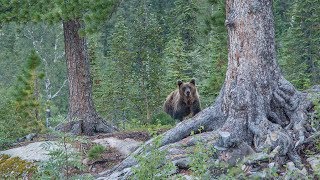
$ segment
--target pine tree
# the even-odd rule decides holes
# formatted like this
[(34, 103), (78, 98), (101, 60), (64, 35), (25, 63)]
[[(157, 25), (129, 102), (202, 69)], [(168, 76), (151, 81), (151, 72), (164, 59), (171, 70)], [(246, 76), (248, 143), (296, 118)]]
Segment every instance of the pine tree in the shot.
[(163, 48), (163, 37), (162, 39), (163, 30), (156, 18), (155, 14), (151, 11), (150, 4), (151, 1), (145, 0), (137, 3), (138, 5), (136, 11), (139, 13), (134, 18), (135, 23), (132, 25), (133, 35), (130, 39), (134, 42), (131, 47), (134, 53), (133, 58), (133, 76), (136, 81), (138, 86), (137, 85), (135, 96), (135, 101), (136, 105), (143, 107), (139, 109), (139, 113), (144, 115), (142, 119), (143, 123), (150, 123), (152, 116), (160, 110), (162, 105), (163, 98), (164, 98), (162, 93), (163, 91), (164, 67), (163, 60), (161, 59), (162, 55)]
[(291, 10), (294, 3), (294, 1), (292, 0), (289, 1), (285, 0), (275, 0), (273, 3), (273, 10), (275, 21), (275, 34), (277, 42), (276, 46), (278, 46), (278, 49), (281, 47), (282, 40), (282, 36), (285, 36), (286, 32), (286, 30), (290, 27), (291, 19), (290, 10)]
[(184, 43), (181, 37), (176, 37), (178, 38), (172, 39), (166, 44), (167, 46), (165, 50), (165, 57), (167, 64), (167, 81), (175, 85), (177, 80), (181, 80), (188, 81), (193, 77), (189, 75), (192, 70), (191, 64), (187, 61), (188, 57), (188, 53), (184, 50)]
[[(90, 64), (89, 64), (86, 38), (80, 34), (85, 35), (85, 32), (91, 32), (102, 24), (102, 22), (109, 18), (108, 16), (117, 6), (120, 1), (114, 0), (106, 1), (102, 0), (96, 1), (93, 4), (91, 0), (77, 1), (66, 1), (60, 0), (52, 1), (43, 0), (39, 1), (12, 1), (4, 2), (0, 9), (0, 24), (8, 22), (14, 22), (25, 23), (31, 21), (38, 21), (43, 20), (47, 22), (62, 22), (63, 26), (65, 47), (65, 53), (67, 61), (69, 88), (69, 106), (68, 119), (72, 121), (65, 125), (61, 125), (57, 129), (65, 131), (71, 131), (75, 134), (79, 134), (83, 133), (90, 136), (96, 132), (111, 132), (116, 130), (116, 128), (109, 124), (105, 123), (103, 119), (96, 112), (92, 96), (92, 84), (90, 74)], [(87, 28), (85, 29), (85, 22), (87, 22)]]
[[(201, 1), (193, 1), (191, 5), (186, 1), (181, 1), (179, 8), (175, 1), (147, 1), (149, 0), (140, 1), (134, 0), (121, 4), (121, 8), (125, 11), (121, 15), (125, 20), (124, 24), (128, 27), (128, 48), (131, 53), (130, 58), (132, 62), (132, 77), (136, 83), (131, 86), (131, 95), (133, 105), (131, 114), (134, 119), (144, 120), (162, 112), (162, 105), (165, 98), (172, 90), (176, 88), (176, 82), (180, 79), (187, 81), (195, 77), (199, 83), (197, 83), (202, 93), (203, 85), (209, 77), (210, 67), (209, 65), (212, 60), (212, 53), (207, 44), (212, 44), (208, 39), (208, 35), (201, 32), (200, 28), (204, 29), (204, 18), (196, 17), (210, 12), (207, 7), (208, 3)], [(103, 43), (105, 55), (112, 54), (111, 45), (112, 39), (110, 38), (114, 30), (119, 14), (115, 14), (104, 28)], [(186, 48), (186, 41), (182, 32), (183, 28), (190, 30), (194, 41), (191, 41), (190, 48)], [(192, 23), (183, 22), (182, 19), (186, 19), (189, 14), (195, 17), (189, 19)], [(191, 8), (201, 6), (199, 10)], [(150, 109), (149, 113), (145, 113), (145, 109)], [(207, 99), (205, 94), (203, 94), (203, 99)], [(108, 65), (103, 69), (110, 69)], [(142, 118), (141, 114), (148, 114)], [(181, 19), (171, 18), (177, 16)], [(150, 100), (155, 102), (146, 103)], [(105, 72), (104, 76), (108, 77)]]
[(19, 124), (24, 129), (35, 132), (40, 132), (43, 128), (43, 119), (44, 121), (43, 112), (43, 107), (41, 104), (41, 96), (39, 88), (40, 79), (44, 77), (43, 73), (39, 71), (39, 66), (41, 65), (41, 61), (39, 57), (34, 50), (32, 51), (26, 62), (26, 66), (22, 73), (22, 75), (18, 76), (18, 83), (16, 88), (15, 97), (15, 108)]
[[(1, 82), (2, 83), (7, 86), (12, 86), (14, 85), (14, 81), (12, 77), (16, 77), (16, 72), (18, 72), (21, 70), (25, 60), (26, 59), (21, 57), (26, 57), (30, 52), (28, 48), (23, 49), (19, 48), (19, 44), (23, 41), (25, 47), (26, 43), (27, 42), (25, 42), (19, 38), (19, 34), (18, 29), (16, 24), (12, 23), (8, 24), (5, 24), (0, 27), (0, 55), (1, 59), (0, 62), (0, 66), (2, 69), (0, 70)], [(14, 64), (13, 66), (13, 62), (15, 62)]]
[(108, 113), (115, 122), (115, 123), (120, 124), (122, 123), (122, 127), (125, 128), (125, 123), (129, 118), (128, 116), (132, 113), (128, 110), (133, 108), (132, 103), (132, 88), (134, 88), (134, 84), (137, 83), (133, 80), (132, 73), (132, 66), (131, 53), (129, 49), (128, 40), (129, 36), (127, 27), (121, 10), (120, 11), (114, 29), (114, 31), (111, 36), (111, 45), (110, 50), (108, 54), (108, 74), (104, 83), (104, 91), (103, 100), (107, 103), (105, 108)]
[(298, 89), (303, 89), (307, 88), (312, 85), (319, 84), (320, 80), (320, 56), (318, 52), (320, 51), (320, 43), (319, 39), (320, 33), (319, 29), (320, 19), (320, 7), (315, 4), (319, 4), (319, 0), (311, 0), (309, 1), (295, 1), (290, 10), (289, 14), (291, 18), (290, 24), (288, 28), (285, 32), (280, 49), (280, 58), (279, 62), (287, 78), (296, 85)]
[(207, 28), (206, 30), (210, 38), (208, 45), (208, 51), (211, 52), (210, 59), (210, 67), (208, 71), (202, 92), (207, 96), (206, 101), (203, 102), (206, 106), (210, 104), (214, 98), (218, 95), (224, 81), (226, 72), (228, 55), (227, 50), (227, 30), (225, 26), (225, 0), (218, 0), (216, 1), (210, 1), (212, 9), (211, 15), (206, 21)]
[(174, 2), (174, 7), (171, 11), (169, 15), (171, 19), (170, 18), (171, 28), (171, 37), (175, 37), (174, 39), (179, 38), (183, 41), (184, 60), (188, 62), (189, 69), (184, 71), (189, 78), (195, 77), (196, 73), (195, 70), (198, 69), (200, 62), (195, 60), (197, 55), (197, 49), (199, 42), (199, 34), (201, 33), (199, 29), (199, 20), (197, 16), (199, 12), (199, 9), (197, 1), (191, 0), (178, 0)]
[[(91, 77), (93, 93), (93, 98), (98, 112), (105, 112), (105, 105), (102, 98), (104, 94), (103, 83), (105, 81), (103, 78), (103, 70), (100, 62), (99, 59), (104, 57), (100, 55), (98, 55), (99, 50), (99, 46), (97, 42), (97, 38), (93, 38), (87, 43), (89, 44), (88, 51), (90, 63), (91, 73)], [(101, 115), (105, 115), (107, 114), (103, 114)]]

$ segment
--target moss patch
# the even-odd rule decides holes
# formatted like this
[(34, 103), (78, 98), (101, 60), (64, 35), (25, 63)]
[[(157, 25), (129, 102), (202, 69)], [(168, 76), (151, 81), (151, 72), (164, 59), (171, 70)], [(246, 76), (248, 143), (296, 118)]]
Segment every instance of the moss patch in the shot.
[(35, 165), (33, 163), (23, 160), (18, 157), (11, 157), (7, 155), (0, 155), (0, 179), (3, 178), (11, 178), (18, 179), (22, 178), (29, 177), (34, 173), (35, 173), (37, 169)]

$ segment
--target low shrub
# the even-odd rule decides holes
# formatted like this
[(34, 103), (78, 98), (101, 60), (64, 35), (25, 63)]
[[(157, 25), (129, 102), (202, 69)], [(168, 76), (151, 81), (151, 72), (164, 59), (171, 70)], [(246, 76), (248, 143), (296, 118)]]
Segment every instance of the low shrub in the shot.
[(88, 156), (90, 160), (95, 160), (101, 158), (102, 153), (105, 152), (106, 148), (104, 146), (100, 145), (96, 145), (92, 146), (88, 152)]

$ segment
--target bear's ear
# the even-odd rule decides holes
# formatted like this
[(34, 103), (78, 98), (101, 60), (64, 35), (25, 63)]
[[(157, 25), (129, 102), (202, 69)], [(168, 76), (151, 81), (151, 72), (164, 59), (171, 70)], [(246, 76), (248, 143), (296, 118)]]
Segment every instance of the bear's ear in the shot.
[(178, 80), (177, 83), (180, 88), (180, 86), (183, 82), (182, 81), (182, 80)]
[(194, 86), (195, 84), (195, 79), (191, 79), (190, 84), (191, 82)]

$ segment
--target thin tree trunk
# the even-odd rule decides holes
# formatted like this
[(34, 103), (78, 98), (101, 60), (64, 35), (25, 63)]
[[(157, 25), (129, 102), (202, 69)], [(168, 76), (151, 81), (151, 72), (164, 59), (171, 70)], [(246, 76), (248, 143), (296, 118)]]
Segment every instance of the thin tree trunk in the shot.
[(92, 96), (92, 84), (89, 70), (90, 66), (88, 56), (87, 45), (84, 37), (79, 36), (79, 31), (82, 27), (80, 20), (70, 20), (63, 22), (64, 35), (65, 41), (65, 52), (67, 63), (67, 70), (69, 86), (69, 106), (68, 119), (72, 121), (68, 124), (63, 126), (58, 127), (58, 129), (62, 129), (65, 131), (70, 131), (75, 134), (80, 134), (91, 135), (96, 132), (112, 132), (116, 130), (113, 126), (104, 123), (102, 118), (98, 115), (95, 109)]
[[(39, 90), (39, 82), (37, 81), (39, 81), (36, 77), (34, 80), (34, 96), (36, 101), (38, 102), (40, 101), (39, 98), (40, 100), (39, 93), (40, 95)], [(41, 107), (37, 106), (35, 109), (35, 117), (37, 121), (40, 121), (39, 112), (40, 112), (39, 109)]]

